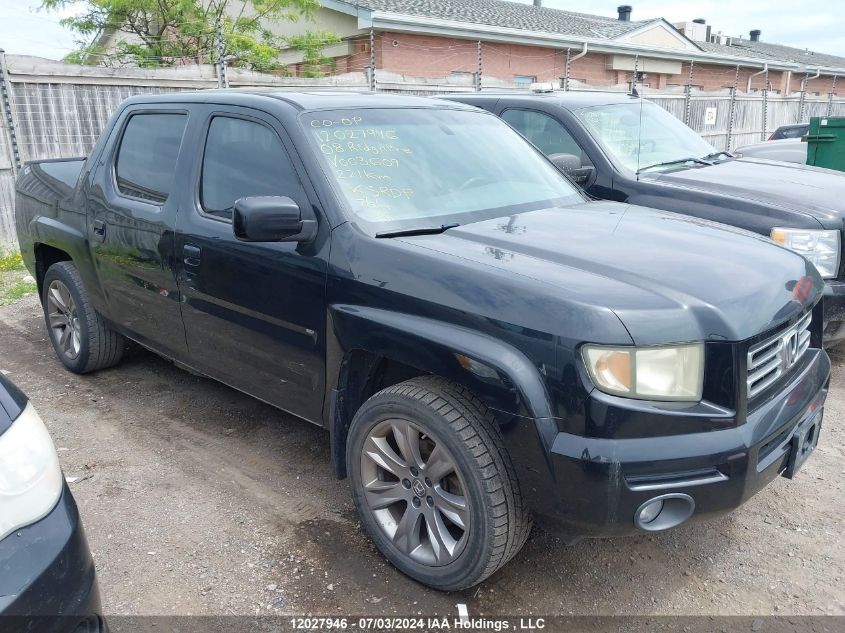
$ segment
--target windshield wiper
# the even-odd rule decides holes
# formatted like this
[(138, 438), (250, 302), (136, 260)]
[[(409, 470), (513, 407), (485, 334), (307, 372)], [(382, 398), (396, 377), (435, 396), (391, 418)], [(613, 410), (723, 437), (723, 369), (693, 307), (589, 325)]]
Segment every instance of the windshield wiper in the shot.
[(460, 226), (460, 223), (452, 223), (448, 224), (444, 224), (436, 227), (423, 227), (380, 232), (375, 235), (376, 238), (387, 238), (407, 236), (427, 235), (444, 233), (447, 230)]
[(681, 158), (649, 165), (638, 170), (637, 174), (650, 169), (663, 166), (667, 166), (690, 162), (709, 166), (713, 163), (701, 158), (690, 157), (686, 158)]

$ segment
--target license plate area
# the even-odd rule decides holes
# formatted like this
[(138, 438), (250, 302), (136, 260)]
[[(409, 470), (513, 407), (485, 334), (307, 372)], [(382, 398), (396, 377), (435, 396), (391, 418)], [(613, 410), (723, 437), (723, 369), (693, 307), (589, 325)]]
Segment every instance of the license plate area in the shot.
[(784, 476), (790, 479), (794, 478), (796, 474), (813, 452), (817, 446), (822, 424), (822, 411), (819, 411), (810, 418), (801, 424), (791, 439), (789, 457), (786, 470), (783, 472)]

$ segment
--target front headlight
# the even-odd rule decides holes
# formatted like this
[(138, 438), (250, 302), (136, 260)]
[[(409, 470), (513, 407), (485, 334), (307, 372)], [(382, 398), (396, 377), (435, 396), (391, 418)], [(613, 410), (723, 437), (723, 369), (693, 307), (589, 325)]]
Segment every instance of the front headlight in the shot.
[(0, 540), (15, 530), (40, 520), (54, 508), (62, 493), (63, 479), (57, 455), (51, 437), (33, 406), (29, 403), (25, 409), (0, 438)]
[(615, 347), (586, 345), (582, 348), (583, 358), (591, 378), (597, 388), (607, 393), (631, 398), (670, 401), (700, 401), (702, 394), (704, 367), (704, 343), (653, 347)]
[(840, 245), (839, 232), (835, 230), (815, 230), (780, 228), (774, 228), (771, 233), (772, 240), (798, 253), (808, 259), (817, 269), (823, 278), (835, 278), (838, 273), (840, 257)]

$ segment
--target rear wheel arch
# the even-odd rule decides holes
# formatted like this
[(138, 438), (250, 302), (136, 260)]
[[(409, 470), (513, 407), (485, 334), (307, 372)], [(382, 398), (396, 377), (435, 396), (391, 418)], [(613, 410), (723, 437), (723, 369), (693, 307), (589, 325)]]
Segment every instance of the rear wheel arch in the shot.
[(40, 297), (43, 290), (43, 284), (44, 278), (48, 270), (55, 264), (67, 261), (72, 263), (73, 259), (69, 253), (56, 247), (43, 243), (36, 243), (34, 246), (34, 251), (36, 267), (36, 280)]

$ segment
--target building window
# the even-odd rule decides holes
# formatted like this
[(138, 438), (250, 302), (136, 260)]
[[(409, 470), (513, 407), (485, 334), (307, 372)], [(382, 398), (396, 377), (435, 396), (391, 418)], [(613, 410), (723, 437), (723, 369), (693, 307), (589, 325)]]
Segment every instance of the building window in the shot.
[(513, 83), (518, 85), (529, 86), (537, 82), (537, 77), (533, 75), (513, 75)]
[(475, 72), (465, 71), (451, 71), (450, 78), (457, 80), (459, 83), (469, 85), (475, 85), (477, 80), (477, 75)]

